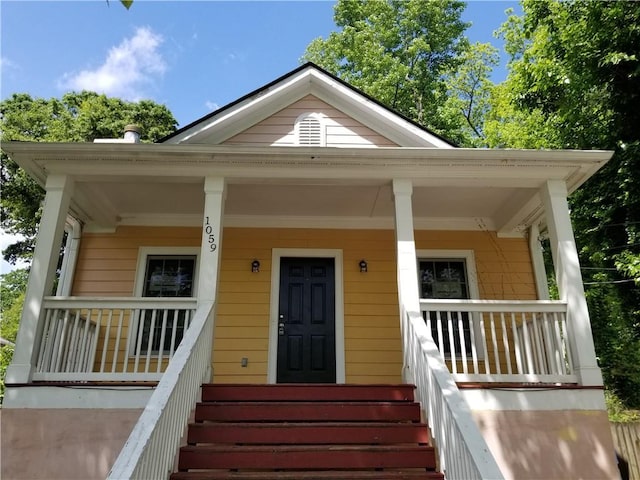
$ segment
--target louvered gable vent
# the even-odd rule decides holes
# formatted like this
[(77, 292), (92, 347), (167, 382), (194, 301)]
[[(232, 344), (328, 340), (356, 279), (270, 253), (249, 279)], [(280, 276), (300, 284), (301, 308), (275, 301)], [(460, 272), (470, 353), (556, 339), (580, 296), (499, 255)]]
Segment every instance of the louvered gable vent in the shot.
[(322, 126), (320, 119), (314, 114), (304, 114), (298, 119), (296, 126), (298, 145), (305, 146), (319, 146), (323, 145)]

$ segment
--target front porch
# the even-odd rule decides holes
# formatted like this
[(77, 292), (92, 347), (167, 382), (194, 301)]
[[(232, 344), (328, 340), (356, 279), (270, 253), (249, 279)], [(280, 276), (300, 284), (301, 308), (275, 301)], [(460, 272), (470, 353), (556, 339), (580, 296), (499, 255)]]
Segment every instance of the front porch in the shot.
[[(159, 382), (128, 408), (145, 408), (112, 470), (112, 478), (160, 477), (164, 476), (203, 382), (277, 383), (278, 345), (281, 323), (280, 269), (282, 258), (331, 258), (334, 271), (335, 383), (408, 383), (416, 386), (416, 396), (433, 432), (442, 470), (448, 478), (501, 478), (501, 473), (456, 383), (566, 385), (601, 388), (567, 204), (568, 183), (575, 189), (594, 167), (591, 160), (563, 162), (551, 152), (515, 152), (418, 149), (230, 148), (224, 146), (136, 145), (62, 146), (61, 157), (47, 160), (46, 200), (14, 362), (7, 373), (6, 408), (41, 408), (56, 401), (59, 392), (34, 393), (44, 382), (83, 386), (112, 384), (108, 398), (130, 396), (137, 383), (142, 389)], [(193, 288), (188, 295), (169, 298), (143, 295), (150, 274), (149, 261), (177, 255), (192, 262)], [(50, 296), (65, 222), (70, 213), (85, 222), (76, 260), (68, 263), (71, 277), (57, 296)], [(540, 225), (548, 229), (561, 301), (547, 300), (538, 237)], [(425, 287), (422, 261), (438, 267), (453, 261), (465, 275), (431, 290)], [(41, 145), (10, 146), (37, 170)], [(257, 178), (254, 168), (267, 161), (270, 178)], [(93, 397), (90, 408), (103, 408), (105, 399)], [(214, 176), (205, 165), (212, 162), (218, 167)], [(157, 163), (159, 168), (150, 176), (148, 165)], [(97, 161), (88, 167), (87, 154)], [(442, 299), (438, 292), (456, 293)]]

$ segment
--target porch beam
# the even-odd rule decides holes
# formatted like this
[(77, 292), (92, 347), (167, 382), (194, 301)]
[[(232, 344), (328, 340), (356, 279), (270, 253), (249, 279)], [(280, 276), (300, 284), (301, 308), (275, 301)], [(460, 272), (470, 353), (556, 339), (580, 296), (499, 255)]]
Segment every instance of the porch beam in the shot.
[(556, 277), (560, 299), (567, 302), (568, 326), (568, 337), (573, 355), (575, 371), (582, 385), (599, 386), (603, 384), (601, 371), (597, 363), (589, 316), (581, 274), (578, 254), (571, 223), (567, 198), (568, 194), (566, 183), (560, 180), (548, 180), (541, 188), (541, 196), (543, 201), (547, 222)]
[(29, 278), (13, 359), (7, 370), (5, 383), (26, 383), (31, 382), (37, 359), (37, 347), (40, 342), (41, 333), (43, 328), (43, 305), (44, 297), (52, 293), (56, 270), (70, 201), (74, 186), (73, 180), (67, 175), (50, 175), (47, 179), (45, 188), (46, 192)]

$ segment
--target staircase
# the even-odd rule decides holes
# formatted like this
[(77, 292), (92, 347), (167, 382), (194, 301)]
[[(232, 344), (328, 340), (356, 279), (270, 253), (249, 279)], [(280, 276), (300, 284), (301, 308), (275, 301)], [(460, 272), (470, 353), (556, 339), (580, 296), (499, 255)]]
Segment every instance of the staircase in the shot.
[(443, 475), (437, 472), (434, 448), (429, 445), (428, 426), (420, 422), (420, 409), (413, 396), (414, 387), (409, 385), (357, 385), (293, 384), (265, 385), (219, 385), (202, 386), (202, 402), (196, 405), (195, 423), (189, 425), (187, 443), (179, 452), (178, 472), (171, 474), (171, 480), (215, 480), (232, 479), (241, 480), (406, 479), (444, 479)]

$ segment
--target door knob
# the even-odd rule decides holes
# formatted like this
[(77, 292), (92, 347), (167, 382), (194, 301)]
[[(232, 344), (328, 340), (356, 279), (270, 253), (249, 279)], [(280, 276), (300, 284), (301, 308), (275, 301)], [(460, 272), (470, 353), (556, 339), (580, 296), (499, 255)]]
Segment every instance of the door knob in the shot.
[(285, 333), (285, 324), (283, 323), (279, 323), (278, 330), (278, 334), (280, 335), (284, 335)]

